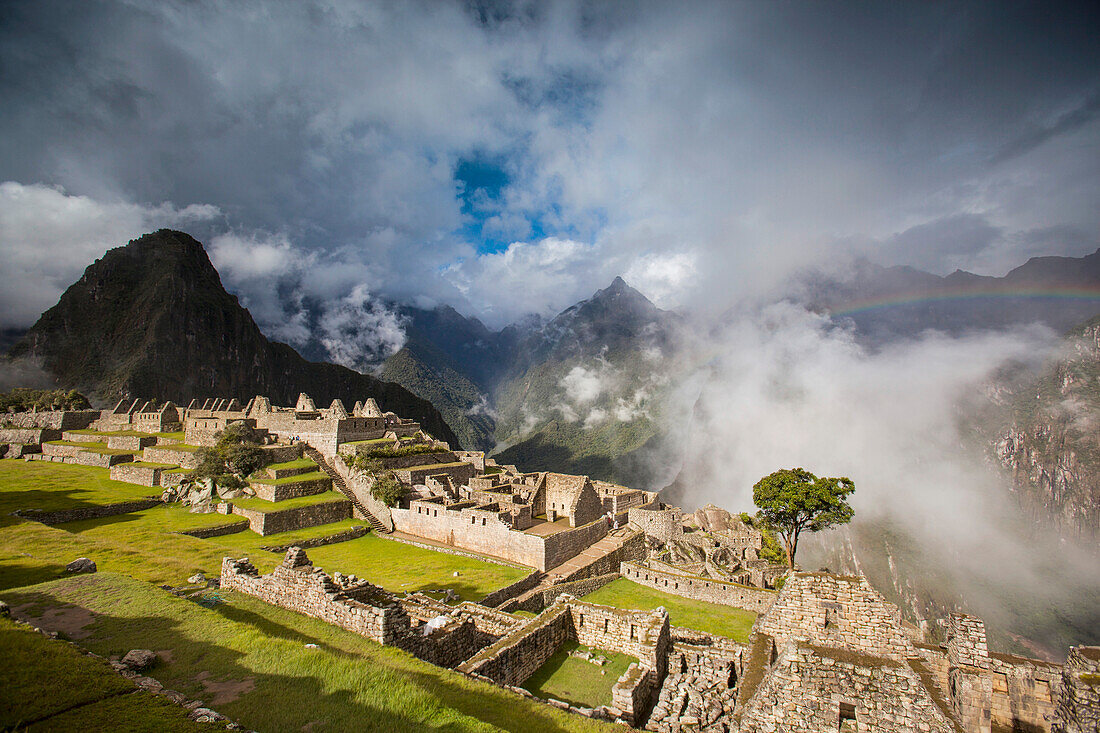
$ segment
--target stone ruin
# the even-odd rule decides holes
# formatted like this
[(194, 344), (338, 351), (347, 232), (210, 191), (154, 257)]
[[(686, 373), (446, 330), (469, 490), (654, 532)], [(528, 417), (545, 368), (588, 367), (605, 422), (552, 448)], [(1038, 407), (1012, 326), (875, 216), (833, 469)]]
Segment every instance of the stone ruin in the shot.
[(792, 733), (871, 730), (945, 732), (1019, 730), (1077, 733), (1095, 730), (1100, 717), (1100, 647), (1074, 647), (1065, 666), (988, 652), (982, 620), (956, 613), (947, 620), (948, 638), (942, 646), (921, 643), (916, 629), (902, 624), (899, 609), (882, 598), (862, 577), (793, 572), (767, 612), (758, 617), (747, 644), (671, 625), (666, 610), (629, 611), (583, 602), (565, 593), (531, 620), (469, 602), (451, 606), (418, 593), (399, 598), (355, 576), (329, 575), (314, 567), (302, 550), (292, 547), (279, 567), (262, 577), (246, 559), (223, 561), (221, 587), (244, 592), (280, 606), (325, 620), (381, 643), (405, 649), (421, 659), (516, 690), (568, 641), (625, 653), (638, 659), (614, 685), (610, 704), (594, 709), (569, 709), (662, 733), (685, 731), (786, 731)]
[(710, 504), (687, 516), (677, 507), (655, 503), (629, 509), (629, 525), (645, 534), (649, 553), (642, 566), (671, 586), (696, 586), (689, 579), (709, 579), (717, 582), (712, 585), (733, 584), (758, 588), (772, 588), (778, 578), (786, 574), (788, 568), (784, 565), (772, 563), (760, 558), (763, 541), (762, 533), (742, 520), (740, 516)]

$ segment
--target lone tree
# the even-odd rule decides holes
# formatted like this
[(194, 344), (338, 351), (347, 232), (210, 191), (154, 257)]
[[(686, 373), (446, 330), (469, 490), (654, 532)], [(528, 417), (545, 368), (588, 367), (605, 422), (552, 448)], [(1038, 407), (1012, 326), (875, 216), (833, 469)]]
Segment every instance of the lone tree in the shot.
[(789, 568), (794, 569), (794, 561), (800, 533), (804, 530), (814, 532), (851, 521), (854, 511), (846, 499), (855, 489), (854, 481), (846, 477), (838, 478), (818, 477), (802, 468), (779, 470), (763, 478), (754, 485), (753, 501), (760, 509), (760, 516), (780, 533), (786, 547)]

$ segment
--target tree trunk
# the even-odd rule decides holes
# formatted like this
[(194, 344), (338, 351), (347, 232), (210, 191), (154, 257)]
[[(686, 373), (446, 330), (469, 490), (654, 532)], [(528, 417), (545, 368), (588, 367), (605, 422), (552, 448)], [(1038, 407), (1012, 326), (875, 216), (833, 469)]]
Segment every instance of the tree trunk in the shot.
[(794, 533), (788, 541), (787, 553), (788, 555), (788, 563), (789, 569), (793, 571), (795, 568), (794, 559), (798, 541), (798, 534)]

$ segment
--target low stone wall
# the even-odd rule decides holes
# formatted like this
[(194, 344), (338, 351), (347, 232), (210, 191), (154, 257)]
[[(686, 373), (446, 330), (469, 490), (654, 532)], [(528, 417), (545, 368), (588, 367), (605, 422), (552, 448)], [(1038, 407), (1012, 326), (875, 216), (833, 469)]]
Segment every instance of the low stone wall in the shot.
[(232, 524), (181, 531), (177, 534), (203, 539), (239, 533), (249, 528), (249, 523), (246, 519)]
[(769, 610), (776, 600), (777, 592), (764, 589), (760, 589), (698, 577), (655, 570), (632, 562), (623, 562), (619, 569), (623, 577), (645, 586), (687, 598), (740, 608), (758, 613), (763, 613)]
[(15, 444), (41, 444), (53, 440), (57, 440), (61, 438), (61, 431), (50, 429), (28, 428), (4, 428), (0, 430), (0, 443)]
[(282, 510), (264, 512), (233, 506), (233, 513), (248, 519), (251, 530), (263, 536), (337, 522), (351, 517), (351, 501), (341, 500)]
[(148, 509), (163, 503), (158, 496), (126, 502), (56, 511), (50, 512), (41, 512), (30, 510), (22, 510), (15, 513), (19, 516), (48, 525), (52, 525), (129, 513)]
[(302, 443), (284, 444), (280, 443), (278, 444), (266, 445), (261, 447), (265, 452), (266, 459), (268, 463), (283, 463), (296, 460), (302, 457), (303, 447)]
[(247, 559), (223, 558), (221, 572), (221, 589), (246, 593), (269, 603), (328, 622), (383, 644), (393, 644), (408, 633), (410, 622), (404, 610), (388, 593), (364, 580), (341, 588), (320, 569), (313, 567), (303, 552), (295, 548), (288, 552), (284, 561), (269, 574), (262, 576)]
[(572, 635), (572, 625), (568, 605), (562, 604), (544, 612), (527, 624), (482, 651), (460, 666), (459, 670), (476, 674), (489, 678), (497, 684), (519, 686), (544, 664)]
[(594, 577), (573, 581), (559, 583), (526, 595), (512, 603), (501, 606), (502, 610), (538, 613), (554, 603), (560, 595), (567, 594), (579, 598), (594, 592), (605, 585), (620, 577), (617, 572)]
[[(334, 534), (298, 542), (294, 545), (303, 549), (309, 549), (356, 539), (369, 533), (369, 526), (357, 526)], [(265, 551), (276, 553), (286, 553), (293, 545), (282, 545), (280, 546), (262, 546)]]
[(9, 422), (19, 428), (46, 428), (61, 431), (68, 430), (85, 429), (101, 417), (101, 411), (95, 410), (86, 410), (82, 411), (51, 411), (8, 413), (0, 413), (0, 422)]
[(107, 438), (107, 448), (114, 449), (140, 451), (149, 446), (153, 446), (157, 444), (157, 438), (154, 436), (140, 435), (109, 435)]
[(171, 446), (158, 446), (144, 447), (142, 460), (153, 463), (159, 463), (174, 464), (186, 469), (192, 470), (198, 467), (199, 459), (196, 452), (181, 450)]
[(269, 483), (258, 481), (250, 482), (250, 486), (257, 497), (268, 501), (277, 502), (293, 498), (314, 495), (324, 493), (332, 489), (332, 480), (326, 477), (300, 481), (296, 481), (281, 483)]
[(114, 465), (110, 469), (110, 476), (112, 480), (152, 487), (160, 486), (160, 479), (163, 468), (159, 467), (136, 466), (127, 463)]
[(179, 486), (185, 479), (189, 478), (189, 473), (169, 470), (162, 470), (160, 477), (160, 484), (162, 488), (167, 488)]
[(651, 701), (658, 686), (657, 674), (654, 670), (645, 668), (636, 663), (632, 663), (615, 684), (612, 689), (612, 707), (622, 712), (621, 718), (629, 725), (634, 726), (643, 723), (647, 714), (652, 706)]
[(545, 577), (543, 573), (537, 570), (510, 585), (492, 592), (479, 601), (480, 605), (492, 608), (497, 608), (507, 601), (516, 597), (535, 587)]

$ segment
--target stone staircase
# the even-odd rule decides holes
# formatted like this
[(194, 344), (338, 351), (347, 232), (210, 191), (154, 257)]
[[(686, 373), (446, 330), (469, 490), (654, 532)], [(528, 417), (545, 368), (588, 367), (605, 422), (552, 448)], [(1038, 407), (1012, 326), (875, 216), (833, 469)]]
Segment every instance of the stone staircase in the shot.
[(387, 534), (392, 531), (387, 527), (360, 502), (349, 488), (343, 477), (329, 462), (322, 453), (311, 446), (303, 444), (303, 453), (310, 458), (331, 478), (333, 487), (351, 501), (356, 511), (370, 524), (372, 531), (382, 534)]

